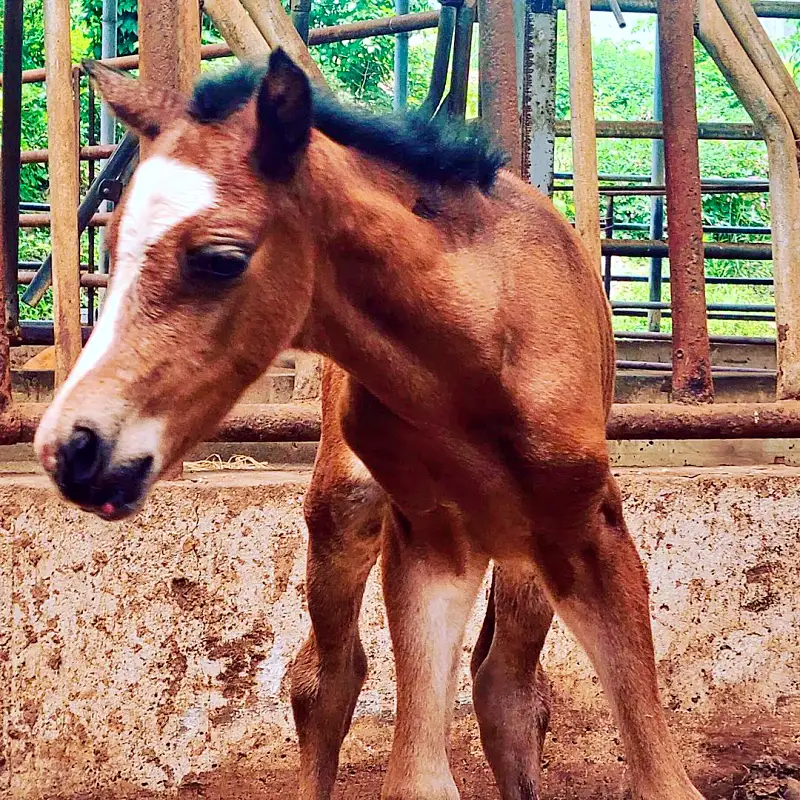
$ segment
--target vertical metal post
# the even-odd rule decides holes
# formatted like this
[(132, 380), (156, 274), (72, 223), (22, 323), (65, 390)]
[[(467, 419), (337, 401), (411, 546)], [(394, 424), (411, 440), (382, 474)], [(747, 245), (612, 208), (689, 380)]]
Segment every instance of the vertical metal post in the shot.
[[(656, 28), (653, 102), (653, 119), (657, 121), (663, 120), (662, 103), (662, 87), (658, 25), (657, 21)], [(664, 197), (655, 194), (651, 199), (649, 236), (651, 240), (661, 240), (664, 230)], [(653, 139), (651, 147), (651, 184), (663, 185), (665, 177), (664, 168), (664, 150), (663, 139)], [(660, 302), (662, 298), (663, 262), (662, 257), (651, 257), (650, 262), (649, 287), (649, 301)], [(648, 313), (648, 331), (660, 331), (662, 313), (660, 309), (650, 309)]]
[[(140, 59), (140, 78), (144, 83), (189, 94), (200, 69), (200, 28), (199, 5), (195, 0), (183, 0), (179, 3), (172, 0), (138, 0), (139, 45)], [(147, 142), (141, 141), (142, 156), (146, 155)]]
[(47, 95), (52, 264), (54, 305), (55, 366), (55, 382), (57, 386), (63, 382), (77, 359), (81, 348), (78, 206), (79, 179), (78, 170), (78, 142), (75, 117), (70, 39), (70, 0), (45, 0), (43, 5), (45, 37), (45, 59), (47, 74)]
[[(607, 199), (607, 205), (605, 219), (605, 235), (607, 239), (612, 239), (614, 231), (614, 195), (609, 195)], [(604, 258), (604, 268), (603, 277), (606, 296), (610, 299), (612, 290), (612, 264), (613, 258), (611, 254), (607, 254)]]
[(594, 107), (591, 32), (591, 0), (566, 0), (571, 119), (576, 227), (597, 269), (601, 269), (599, 195), (596, 143), (596, 128)]
[(465, 118), (471, 57), (472, 40), (475, 18), (476, 0), (466, 0), (458, 10), (453, 42), (453, 54), (450, 86), (450, 90), (444, 102), (440, 108), (438, 113), (445, 113), (453, 118)]
[(4, 310), (3, 340), (16, 339), (19, 335), (19, 304), (17, 290), (17, 278), (19, 247), (19, 215), (21, 119), (23, 0), (5, 0), (4, 7), (2, 113), (2, 165), (0, 169), (2, 176), (2, 222)]
[(292, 21), (298, 33), (304, 42), (307, 44), (308, 40), (310, 24), (311, 0), (292, 0), (291, 5), (291, 13)]
[[(88, 87), (88, 144), (91, 146), (96, 144), (95, 126), (96, 120), (96, 105), (94, 91), (90, 81)], [(96, 242), (98, 237), (96, 228), (89, 226), (87, 230), (88, 248), (87, 268), (89, 273), (95, 272), (96, 264)], [(87, 324), (93, 327), (95, 320), (95, 312), (96, 290), (92, 287), (87, 288)], [(95, 180), (95, 161), (90, 159), (87, 164), (88, 178), (88, 183), (90, 187)], [(99, 207), (104, 208), (105, 203)]]
[[(118, 23), (117, 0), (103, 0), (101, 23), (101, 57), (106, 60), (117, 56), (117, 33)], [(116, 140), (116, 127), (114, 118), (105, 104), (101, 102), (100, 113), (100, 145), (114, 144)], [(105, 230), (101, 227), (98, 234), (99, 244), (98, 248), (100, 264), (100, 272), (107, 273), (109, 264), (105, 244)], [(104, 201), (99, 210), (104, 213), (110, 211), (112, 206), (109, 201)]]
[(547, 195), (552, 195), (553, 187), (555, 147), (555, 99), (556, 77), (557, 14), (552, 0), (527, 0), (526, 5), (522, 67), (522, 171), (531, 184)]
[(499, 143), (510, 157), (509, 169), (521, 174), (521, 141), (519, 109), (517, 99), (517, 68), (516, 41), (513, 4), (504, 0), (478, 0), (479, 35), (479, 67), (481, 115)]
[[(394, 80), (394, 110), (402, 110), (407, 106), (408, 90), (409, 33), (398, 33), (395, 37)], [(399, 15), (409, 13), (409, 0), (395, 0), (395, 12)]]
[(698, 144), (694, 62), (694, 9), (692, 3), (658, 0), (660, 56), (663, 85), (664, 138), (673, 331), (673, 399), (684, 402), (711, 402), (713, 398), (705, 291), (701, 193)]

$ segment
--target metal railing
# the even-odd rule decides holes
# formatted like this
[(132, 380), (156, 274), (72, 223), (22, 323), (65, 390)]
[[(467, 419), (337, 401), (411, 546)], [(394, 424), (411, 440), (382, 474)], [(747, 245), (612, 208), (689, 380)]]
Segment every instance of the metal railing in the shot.
[[(793, 352), (778, 348), (780, 402), (757, 404), (716, 404), (696, 402), (710, 398), (711, 370), (708, 355), (710, 341), (732, 341), (741, 337), (709, 337), (705, 318), (740, 313), (737, 304), (706, 304), (702, 293), (697, 295), (697, 263), (702, 287), (702, 257), (775, 258), (770, 242), (747, 243), (703, 242), (698, 218), (682, 254), (675, 251), (676, 234), (664, 240), (606, 239), (601, 243), (603, 255), (671, 256), (672, 304), (656, 300), (642, 301), (629, 308), (617, 302), (617, 311), (647, 315), (655, 311), (673, 315), (673, 367), (679, 404), (614, 406), (607, 430), (611, 439), (800, 436), (800, 405), (791, 383), (780, 378), (795, 369)], [(4, 82), (3, 180), (4, 336), (0, 336), (0, 444), (31, 440), (42, 409), (35, 404), (11, 404), (8, 347), (13, 343), (47, 340), (48, 328), (40, 323), (20, 325), (14, 309), (17, 283), (30, 283), (31, 299), (46, 285), (46, 265), (37, 270), (10, 257), (20, 225), (46, 225), (59, 208), (20, 208), (18, 191), (12, 193), (14, 172), (24, 163), (42, 163), (50, 157), (48, 150), (23, 153), (14, 148), (14, 121), (19, 124), (19, 108), (14, 115), (14, 86), (46, 78), (43, 70), (21, 71), (21, 61), (6, 47)], [(524, 25), (517, 32), (522, 58), (523, 140), (521, 162), (533, 182), (548, 191), (553, 185), (552, 144), (556, 136), (571, 135), (570, 122), (554, 120), (552, 97), (555, 79), (554, 30), (559, 3), (538, 0), (524, 4)], [(445, 20), (452, 36), (453, 70), (465, 79), (453, 82), (450, 95), (442, 101), (445, 85), (435, 71), (430, 98), (436, 108), (465, 104), (469, 49), (464, 49), (465, 29), (474, 23), (474, 2), (457, 3), (471, 9), (470, 17), (451, 14), (452, 3), (445, 3), (442, 11), (398, 16), (305, 31), (309, 9), (307, 0), (292, 3), (293, 18), (309, 45), (433, 28)], [(223, 423), (215, 438), (236, 441), (314, 441), (319, 435), (319, 411), (312, 406), (278, 405), (240, 407)], [(502, 142), (516, 141), (517, 113), (509, 113), (508, 97), (517, 94), (516, 78), (506, 63), (490, 87), (481, 74), (481, 113), (493, 123)], [(640, 176), (623, 176), (629, 185), (598, 188), (598, 197), (623, 194), (666, 195), (669, 207), (682, 192), (729, 191), (733, 187), (722, 180), (704, 187), (685, 170), (668, 172), (665, 185), (640, 186)], [(674, 123), (667, 114), (666, 122), (597, 122), (596, 136), (664, 138), (667, 145), (677, 137)], [(694, 122), (679, 144), (691, 153), (694, 137), (758, 139), (767, 135), (760, 126)], [(671, 17), (674, 5), (662, 14), (662, 66), (676, 62), (676, 50), (691, 42), (693, 20)], [(483, 43), (482, 63), (513, 46), (507, 18), (484, 16), (483, 23), (493, 34)], [(800, 18), (800, 4), (767, 0), (754, 4), (755, 11), (764, 16)], [(777, 316), (778, 326), (794, 324), (794, 316), (776, 294), (776, 306), (752, 306), (752, 318)], [(665, 102), (684, 109), (695, 88), (665, 80)], [(84, 199), (80, 223), (90, 228), (104, 224), (108, 217), (90, 208), (98, 194), (105, 201), (97, 179), (91, 203)], [(75, 156), (92, 161), (119, 156), (120, 150), (88, 143)], [(622, 12), (655, 12), (657, 4), (651, 0), (623, 0), (618, 4)], [(105, 286), (108, 276), (88, 272), (81, 272), (80, 284), (93, 290)], [(236, 50), (225, 45), (210, 45), (200, 49), (203, 58), (221, 58)], [(117, 68), (132, 69), (139, 65), (138, 55), (110, 60)], [(685, 220), (675, 207), (670, 208), (673, 231), (683, 231)], [(601, 227), (608, 230), (634, 230), (612, 216)], [(481, 5), (484, 15), (506, 13), (502, 3)], [(606, 280), (640, 281), (639, 276), (615, 276), (607, 269)], [(540, 70), (542, 52), (536, 48), (544, 48), (548, 70)], [(592, 8), (609, 11), (608, 2), (595, 2)], [(763, 183), (744, 186), (749, 191), (767, 189)], [(89, 329), (77, 327), (79, 340), (85, 339)], [(686, 271), (689, 258), (694, 259), (694, 272)], [(143, 59), (148, 53), (146, 41), (141, 42)], [(770, 187), (774, 206), (776, 187), (771, 181)], [(6, 17), (7, 34), (15, 22)], [(670, 338), (652, 331), (661, 341)]]

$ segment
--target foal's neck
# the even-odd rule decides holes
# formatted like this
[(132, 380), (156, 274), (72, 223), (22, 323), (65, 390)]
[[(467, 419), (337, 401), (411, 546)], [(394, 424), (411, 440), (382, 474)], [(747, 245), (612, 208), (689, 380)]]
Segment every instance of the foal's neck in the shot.
[(351, 163), (341, 162), (326, 190), (324, 230), (320, 230), (319, 257), (310, 315), (299, 345), (317, 351), (338, 363), (379, 398), (401, 406), (411, 401), (416, 409), (428, 398), (441, 398), (442, 376), (453, 371), (455, 361), (473, 345), (464, 324), (464, 308), (470, 306), (469, 290), (460, 272), (458, 252), (466, 248), (482, 215), (486, 217), (490, 201), (475, 188), (454, 189), (428, 185), (370, 159), (350, 155)]

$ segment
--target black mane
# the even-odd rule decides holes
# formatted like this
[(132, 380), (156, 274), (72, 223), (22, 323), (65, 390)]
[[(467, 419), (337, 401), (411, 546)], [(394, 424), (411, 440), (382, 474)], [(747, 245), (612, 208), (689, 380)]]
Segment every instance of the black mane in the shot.
[[(399, 166), (418, 178), (443, 184), (476, 184), (484, 193), (490, 189), (500, 168), (507, 162), (507, 156), (493, 144), (490, 138), (478, 123), (447, 120), (428, 120), (413, 112), (378, 115), (357, 107), (343, 104), (327, 92), (313, 91), (313, 126), (334, 141)], [(201, 123), (221, 122), (250, 101), (262, 79), (265, 69), (251, 65), (241, 65), (233, 69), (209, 75), (198, 81), (189, 108), (190, 114)]]

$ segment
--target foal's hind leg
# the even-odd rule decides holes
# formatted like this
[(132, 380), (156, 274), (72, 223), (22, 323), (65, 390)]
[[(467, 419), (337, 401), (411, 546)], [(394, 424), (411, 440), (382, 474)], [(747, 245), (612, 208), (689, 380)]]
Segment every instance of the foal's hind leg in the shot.
[[(686, 775), (669, 734), (659, 696), (650, 623), (647, 578), (633, 542), (624, 523), (620, 495), (606, 465), (599, 460), (587, 464), (582, 476), (573, 464), (566, 476), (569, 480), (560, 482), (558, 473), (551, 476), (550, 495), (537, 511), (532, 534), (536, 562), (559, 615), (569, 626), (591, 658), (615, 714), (624, 741), (634, 800), (697, 800), (701, 797)], [(563, 502), (554, 502), (553, 491), (563, 492)]]
[[(458, 800), (459, 795), (448, 764), (447, 739), (451, 720), (455, 682), (465, 627), (487, 565), (487, 559), (465, 551), (453, 560), (429, 549), (423, 544), (431, 539), (424, 532), (402, 529), (404, 521), (395, 513), (394, 524), (385, 529), (383, 559), (384, 591), (397, 671), (397, 715), (394, 741), (383, 789), (383, 800)], [(439, 537), (447, 535), (447, 520), (434, 528)]]
[(549, 684), (539, 661), (539, 656), (552, 620), (552, 609), (532, 570), (516, 565), (496, 565), (487, 617), (472, 660), (474, 706), (479, 723), (483, 748), (494, 774), (502, 800), (535, 800), (539, 793), (542, 749), (549, 721), (550, 705)]
[(341, 744), (349, 728), (354, 708), (366, 674), (366, 657), (359, 637), (358, 620), (365, 583), (380, 550), (380, 529), (385, 496), (358, 461), (341, 446), (334, 452), (322, 451), (304, 504), (309, 534), (307, 577), (307, 596), (312, 625), (311, 633), (289, 670), (292, 706), (300, 745), (300, 800), (328, 800), (334, 788)]

